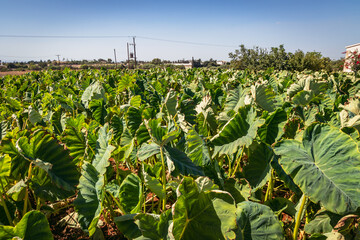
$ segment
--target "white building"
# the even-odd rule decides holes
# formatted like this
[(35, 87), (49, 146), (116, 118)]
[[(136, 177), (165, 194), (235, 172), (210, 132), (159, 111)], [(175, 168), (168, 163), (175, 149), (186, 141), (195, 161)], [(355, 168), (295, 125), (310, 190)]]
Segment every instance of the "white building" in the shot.
[(220, 61), (216, 61), (217, 65), (221, 65), (219, 66), (223, 65), (226, 65), (227, 62), (226, 61), (218, 60)]
[[(358, 44), (354, 44), (352, 45), (346, 46), (346, 54), (345, 59), (347, 59), (351, 53), (356, 51), (359, 55), (360, 53), (360, 43), (356, 43)], [(351, 72), (351, 69), (346, 68), (346, 64), (344, 64), (344, 66), (343, 71), (346, 72)]]

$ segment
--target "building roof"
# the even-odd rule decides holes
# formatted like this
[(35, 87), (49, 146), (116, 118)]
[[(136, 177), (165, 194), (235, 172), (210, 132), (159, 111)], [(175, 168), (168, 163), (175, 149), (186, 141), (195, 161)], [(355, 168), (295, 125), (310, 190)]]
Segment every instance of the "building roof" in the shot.
[(345, 49), (353, 47), (360, 46), (360, 43), (355, 44), (344, 47), (347, 48)]

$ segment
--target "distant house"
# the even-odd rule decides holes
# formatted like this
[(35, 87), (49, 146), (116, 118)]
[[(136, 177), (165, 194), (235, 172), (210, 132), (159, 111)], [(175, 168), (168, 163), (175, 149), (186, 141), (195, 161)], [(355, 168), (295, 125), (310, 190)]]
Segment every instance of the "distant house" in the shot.
[(189, 69), (193, 68), (193, 67), (192, 63), (171, 63), (172, 65), (177, 66), (183, 66), (186, 68), (184, 69)]
[(216, 61), (217, 65), (221, 65), (219, 66), (223, 65), (226, 65), (227, 62), (225, 61)]
[[(354, 44), (352, 45), (346, 46), (346, 54), (345, 59), (347, 59), (351, 53), (357, 51), (355, 52), (360, 53), (360, 43), (356, 43), (358, 44)], [(348, 68), (347, 69), (344, 63), (344, 66), (343, 71), (346, 72), (351, 72), (352, 70)]]

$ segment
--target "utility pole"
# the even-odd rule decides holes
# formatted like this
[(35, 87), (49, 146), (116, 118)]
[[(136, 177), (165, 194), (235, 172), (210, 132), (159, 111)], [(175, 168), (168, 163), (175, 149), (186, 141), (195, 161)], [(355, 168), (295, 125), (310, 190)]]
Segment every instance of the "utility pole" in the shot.
[(137, 64), (136, 53), (136, 48), (135, 39), (135, 35), (133, 38), (134, 55), (135, 67), (135, 69)]
[(60, 55), (58, 55), (60, 54), (56, 55), (58, 59), (58, 63), (60, 66), (60, 57), (59, 59)]
[(128, 69), (130, 66), (130, 61), (129, 48), (129, 43), (127, 43), (127, 50), (128, 64)]
[[(130, 60), (133, 59), (134, 59), (134, 67), (135, 69), (137, 65), (136, 48), (135, 37), (136, 39), (135, 35), (133, 38), (133, 42), (131, 43), (127, 43), (127, 47), (128, 61), (128, 67), (130, 67)], [(133, 52), (131, 52), (130, 47), (131, 46), (133, 46)]]
[(116, 54), (116, 50), (114, 48), (114, 53), (115, 65), (115, 69), (117, 69), (117, 63)]

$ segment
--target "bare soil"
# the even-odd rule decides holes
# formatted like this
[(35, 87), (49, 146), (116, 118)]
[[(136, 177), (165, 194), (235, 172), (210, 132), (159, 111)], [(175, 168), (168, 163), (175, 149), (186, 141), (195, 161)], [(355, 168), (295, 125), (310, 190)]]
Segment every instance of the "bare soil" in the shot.
[(27, 70), (25, 71), (14, 71), (0, 72), (0, 77), (2, 77), (8, 75), (21, 75), (31, 72), (31, 70)]

